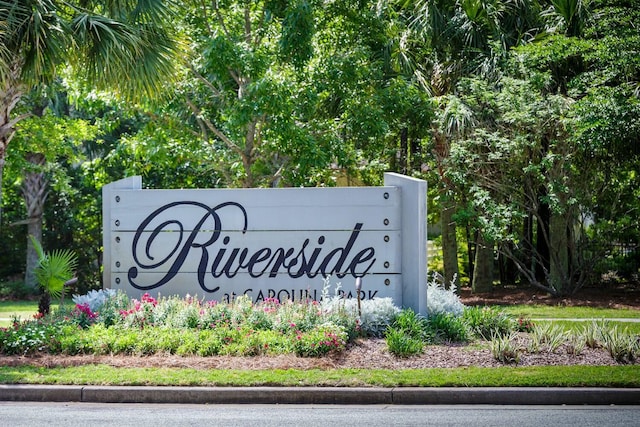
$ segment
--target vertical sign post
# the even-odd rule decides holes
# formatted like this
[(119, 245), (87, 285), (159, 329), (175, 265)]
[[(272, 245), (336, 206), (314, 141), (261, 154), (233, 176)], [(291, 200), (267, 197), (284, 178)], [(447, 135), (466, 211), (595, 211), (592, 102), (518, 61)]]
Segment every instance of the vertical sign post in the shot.
[(103, 221), (103, 284), (105, 288), (112, 288), (112, 261), (111, 257), (112, 253), (112, 232), (114, 220), (112, 217), (113, 206), (115, 203), (115, 198), (112, 193), (116, 190), (120, 189), (135, 190), (142, 190), (142, 181), (141, 176), (132, 176), (105, 185), (102, 189)]
[(384, 173), (384, 185), (398, 187), (402, 192), (401, 212), (402, 222), (401, 234), (402, 244), (402, 273), (403, 277), (402, 294), (402, 307), (411, 308), (417, 313), (427, 315), (427, 230), (426, 225), (427, 205), (426, 201), (427, 187), (428, 182), (394, 173)]

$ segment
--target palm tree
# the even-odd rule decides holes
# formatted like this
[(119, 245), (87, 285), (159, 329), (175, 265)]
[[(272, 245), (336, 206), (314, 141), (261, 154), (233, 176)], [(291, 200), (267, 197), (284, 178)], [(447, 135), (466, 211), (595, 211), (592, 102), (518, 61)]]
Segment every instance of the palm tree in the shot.
[(29, 237), (38, 255), (38, 262), (34, 269), (34, 274), (43, 292), (39, 304), (39, 313), (46, 316), (50, 311), (51, 297), (61, 299), (61, 305), (64, 298), (64, 286), (73, 276), (74, 270), (77, 264), (77, 257), (71, 250), (57, 250), (45, 253), (40, 243), (31, 235)]
[(52, 80), (60, 66), (71, 65), (76, 72), (98, 88), (114, 87), (120, 95), (131, 98), (154, 95), (162, 88), (173, 69), (172, 57), (175, 45), (168, 30), (169, 2), (165, 0), (126, 1), (112, 0), (32, 0), (8, 1), (0, 0), (0, 220), (2, 213), (2, 174), (6, 158), (6, 150), (15, 132), (15, 125), (29, 114), (14, 115), (14, 110), (23, 96), (33, 88)]
[[(434, 152), (441, 178), (441, 209), (444, 273), (444, 280), (447, 285), (457, 276), (458, 268), (456, 232), (453, 217), (456, 207), (452, 188), (448, 185), (445, 174), (451, 145), (459, 134), (463, 132), (468, 119), (451, 114), (449, 102), (459, 79), (472, 74), (479, 74), (490, 77), (498, 73), (498, 63), (511, 47), (523, 43), (534, 36), (540, 28), (540, 6), (537, 0), (462, 0), (453, 2), (449, 0), (419, 0), (414, 2), (414, 26), (422, 32), (427, 47), (431, 53), (422, 70), (428, 91), (438, 99), (440, 108), (433, 129)], [(474, 291), (490, 290), (492, 286), (491, 277), (480, 278), (475, 276)], [(474, 257), (484, 265), (484, 257), (490, 257), (492, 250), (483, 250)], [(477, 247), (486, 247), (485, 243), (479, 235)], [(451, 120), (458, 121), (460, 125), (452, 126)], [(470, 266), (474, 262), (470, 253)], [(490, 271), (484, 267), (479, 271)]]

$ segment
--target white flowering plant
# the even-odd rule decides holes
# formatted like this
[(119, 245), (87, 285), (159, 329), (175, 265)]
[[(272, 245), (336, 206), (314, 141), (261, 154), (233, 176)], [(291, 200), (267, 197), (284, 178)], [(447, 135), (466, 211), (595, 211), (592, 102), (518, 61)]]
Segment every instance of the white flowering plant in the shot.
[(454, 277), (450, 284), (449, 289), (446, 289), (434, 273), (429, 279), (427, 285), (427, 312), (428, 316), (439, 314), (451, 314), (456, 316), (460, 316), (463, 314), (465, 307), (456, 292), (456, 278)]
[(72, 300), (77, 305), (87, 305), (92, 312), (97, 312), (100, 307), (108, 300), (116, 295), (117, 291), (113, 289), (103, 289), (99, 290), (90, 290), (87, 294), (83, 295), (78, 295), (74, 294)]

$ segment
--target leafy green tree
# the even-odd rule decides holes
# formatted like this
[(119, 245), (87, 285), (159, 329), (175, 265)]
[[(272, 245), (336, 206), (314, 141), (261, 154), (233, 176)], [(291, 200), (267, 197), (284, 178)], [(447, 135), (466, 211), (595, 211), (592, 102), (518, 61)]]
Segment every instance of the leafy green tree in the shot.
[(407, 24), (408, 18), (390, 2), (366, 3), (354, 1), (332, 3), (319, 18), (316, 54), (311, 67), (311, 86), (318, 95), (312, 110), (317, 118), (323, 118), (333, 125), (334, 132), (345, 152), (346, 160), (341, 166), (358, 180), (370, 184), (380, 184), (381, 170), (391, 170), (408, 174), (420, 174), (426, 153), (423, 148), (433, 114), (433, 108), (428, 95), (419, 88), (419, 77), (415, 72), (418, 58), (411, 58), (407, 45), (416, 42)]
[(61, 158), (72, 164), (77, 157), (75, 148), (83, 140), (91, 138), (95, 135), (95, 129), (84, 120), (71, 118), (62, 111), (64, 102), (59, 93), (53, 99), (39, 94), (30, 95), (31, 115), (17, 124), (17, 131), (10, 152), (14, 160), (10, 166), (15, 171), (14, 176), (19, 177), (19, 183), (23, 196), (26, 209), (26, 218), (18, 223), (27, 224), (27, 233), (30, 237), (27, 248), (25, 284), (32, 288), (36, 286), (35, 267), (39, 258), (32, 241), (42, 242), (43, 218), (45, 203), (49, 194), (49, 182), (51, 178), (59, 187), (67, 185), (66, 171), (57, 164)]
[[(543, 265), (540, 254), (533, 250), (529, 231), (531, 219), (541, 222), (539, 204), (548, 202), (554, 213), (566, 212), (567, 216), (576, 214), (576, 203), (568, 194), (579, 182), (572, 163), (575, 149), (566, 138), (566, 124), (559, 119), (569, 110), (570, 102), (561, 95), (542, 95), (528, 82), (504, 77), (494, 84), (480, 79), (465, 79), (460, 82), (458, 100), (470, 114), (474, 121), (473, 129), (456, 141), (448, 161), (448, 175), (460, 194), (468, 195), (465, 213), (480, 241), (476, 253), (476, 268), (486, 270), (485, 275), (490, 277), (493, 270), (493, 247), (497, 242), (499, 250), (514, 262), (528, 282), (554, 293), (559, 293), (564, 283), (554, 283), (553, 271), (564, 270), (562, 252), (551, 252), (549, 263), (552, 269), (545, 271), (544, 280), (536, 280), (536, 265)], [(545, 241), (547, 247), (558, 248), (555, 239), (563, 235), (552, 227), (549, 232), (534, 237)], [(548, 200), (539, 199), (538, 190), (542, 186), (547, 190)], [(477, 253), (491, 248), (487, 264)]]
[[(400, 158), (399, 170), (405, 170), (409, 161), (420, 166), (420, 155), (410, 156), (409, 152), (419, 153), (431, 109), (426, 94), (417, 91), (411, 75), (400, 75), (398, 61), (391, 60), (387, 54), (397, 33), (393, 14), (377, 9), (372, 2), (351, 1), (326, 4), (302, 0), (289, 1), (239, 2), (203, 4), (195, 3), (185, 12), (186, 32), (193, 41), (187, 66), (190, 72), (178, 89), (172, 110), (216, 155), (211, 164), (223, 184), (242, 186), (309, 185), (332, 185), (345, 171), (348, 179), (380, 182), (381, 172)], [(178, 104), (181, 99), (190, 107), (189, 115)]]
[[(557, 123), (562, 122), (563, 134), (550, 134), (543, 146), (543, 157), (555, 156), (556, 161), (548, 165), (543, 171), (544, 176), (557, 176), (555, 187), (541, 186), (536, 193), (540, 209), (537, 221), (538, 281), (546, 280), (553, 293), (564, 294), (574, 292), (586, 281), (584, 266), (592, 264), (584, 258), (593, 253), (584, 240), (578, 245), (581, 235), (575, 235), (575, 225), (584, 217), (594, 218), (607, 216), (609, 221), (616, 216), (613, 210), (603, 216), (601, 200), (621, 196), (608, 195), (611, 174), (623, 177), (634, 170), (637, 153), (631, 147), (637, 147), (637, 127), (630, 123), (637, 123), (637, 87), (639, 65), (633, 46), (637, 46), (638, 34), (632, 23), (638, 16), (637, 8), (626, 2), (612, 1), (593, 1), (589, 2), (572, 2), (575, 6), (553, 9), (565, 25), (556, 27), (556, 33), (517, 50), (517, 74), (535, 83), (542, 95), (559, 93), (566, 98), (570, 105), (566, 112), (551, 119)], [(551, 148), (562, 140), (564, 149)], [(571, 184), (559, 182), (562, 175)], [(629, 195), (634, 193), (627, 188), (622, 191)], [(566, 154), (561, 163), (559, 153)], [(598, 205), (597, 216), (592, 210)], [(610, 207), (620, 206), (614, 203)], [(627, 209), (636, 209), (628, 205)]]
[[(304, 102), (305, 93), (298, 82), (297, 74), (305, 65), (312, 53), (311, 38), (314, 32), (314, 10), (310, 1), (297, 0), (277, 2), (269, 1), (245, 2), (194, 2), (185, 9), (185, 32), (192, 42), (186, 61), (188, 74), (177, 90), (176, 111), (192, 128), (201, 142), (216, 154), (213, 165), (217, 175), (222, 176), (227, 184), (245, 187), (277, 185), (288, 172), (297, 168), (330, 163), (325, 150), (319, 149), (324, 143), (322, 136), (312, 134), (296, 105)], [(180, 100), (188, 107), (188, 112), (181, 111)]]
[(27, 117), (30, 113), (14, 114), (14, 109), (25, 94), (38, 85), (51, 81), (62, 64), (71, 63), (76, 71), (90, 82), (102, 87), (115, 86), (123, 96), (158, 93), (173, 70), (172, 52), (174, 45), (166, 26), (169, 15), (169, 7), (164, 0), (122, 2), (118, 1), (83, 1), (26, 0), (22, 1), (0, 1), (0, 47), (0, 154), (0, 210), (2, 203), (2, 174), (5, 164), (8, 146), (15, 132), (16, 124)]
[[(636, 182), (638, 159), (638, 100), (635, 91), (638, 67), (632, 47), (638, 36), (637, 31), (627, 31), (635, 11), (593, 2), (594, 11), (607, 27), (582, 25), (580, 37), (566, 36), (567, 28), (557, 26), (559, 34), (550, 34), (516, 50), (513, 60), (502, 71), (519, 77), (515, 79), (503, 75), (498, 80), (473, 78), (461, 80), (447, 105), (460, 112), (458, 122), (465, 116), (472, 125), (467, 132), (454, 134), (456, 144), (451, 144), (445, 174), (465, 203), (457, 216), (472, 224), (481, 239), (497, 241), (499, 251), (510, 258), (518, 268), (523, 279), (554, 295), (565, 295), (575, 292), (591, 279), (594, 267), (607, 252), (602, 250), (604, 239), (623, 241), (637, 239), (631, 230), (637, 229), (637, 189), (630, 187)], [(618, 46), (614, 56), (605, 54)]]

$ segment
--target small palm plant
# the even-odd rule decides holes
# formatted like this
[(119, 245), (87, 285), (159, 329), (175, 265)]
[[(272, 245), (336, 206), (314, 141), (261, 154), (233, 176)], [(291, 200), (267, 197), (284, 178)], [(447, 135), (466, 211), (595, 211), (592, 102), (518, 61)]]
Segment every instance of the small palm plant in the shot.
[(77, 262), (77, 258), (74, 252), (67, 250), (57, 250), (45, 253), (40, 243), (31, 235), (29, 236), (38, 255), (39, 260), (35, 270), (36, 279), (43, 292), (39, 304), (39, 313), (46, 316), (50, 311), (51, 298), (64, 298), (64, 284), (73, 277)]

